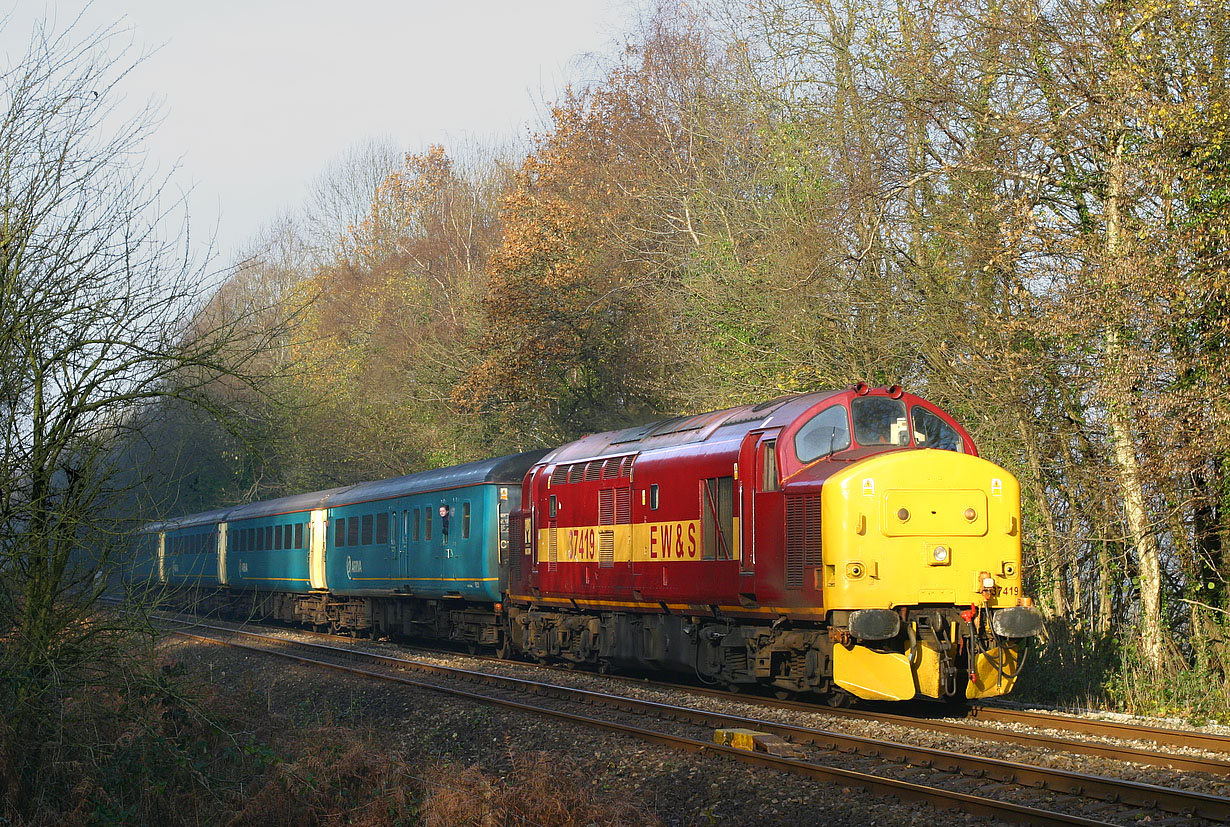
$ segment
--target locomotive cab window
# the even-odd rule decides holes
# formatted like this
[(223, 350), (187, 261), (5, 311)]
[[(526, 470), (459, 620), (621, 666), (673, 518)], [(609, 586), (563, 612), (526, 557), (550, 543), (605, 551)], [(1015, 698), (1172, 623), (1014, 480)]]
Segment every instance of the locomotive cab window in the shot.
[(929, 448), (959, 452), (963, 452), (963, 441), (956, 431), (933, 412), (919, 406), (913, 406), (911, 413), (913, 436), (915, 445), (920, 448)]
[(909, 444), (910, 434), (907, 426), (905, 403), (888, 397), (866, 396), (855, 398), (851, 403), (852, 418), (854, 423), (854, 438), (860, 444), (866, 446), (890, 445), (899, 446)]
[(650, 485), (650, 506), (651, 510), (657, 510), (659, 507), (659, 485), (655, 483)]
[(801, 427), (794, 437), (794, 446), (796, 455), (801, 462), (806, 463), (850, 447), (850, 428), (845, 405), (835, 404), (821, 411)]

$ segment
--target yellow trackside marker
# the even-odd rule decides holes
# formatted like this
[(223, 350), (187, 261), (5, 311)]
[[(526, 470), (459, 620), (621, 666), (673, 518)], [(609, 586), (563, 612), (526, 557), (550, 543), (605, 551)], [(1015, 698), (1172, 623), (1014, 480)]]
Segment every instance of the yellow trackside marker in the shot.
[(748, 751), (758, 751), (781, 757), (800, 758), (805, 756), (804, 751), (774, 734), (735, 728), (737, 729), (717, 729), (714, 733), (714, 743)]

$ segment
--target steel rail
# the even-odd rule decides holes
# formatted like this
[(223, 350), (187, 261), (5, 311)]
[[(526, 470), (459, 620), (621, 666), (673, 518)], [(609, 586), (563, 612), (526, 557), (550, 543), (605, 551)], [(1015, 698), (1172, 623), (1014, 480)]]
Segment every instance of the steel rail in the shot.
[(1109, 778), (903, 744), (662, 703), (615, 696), (587, 690), (421, 662), (365, 651), (297, 641), (226, 627), (204, 627), (216, 631), (253, 638), (278, 645), (302, 646), (350, 658), (358, 657), (380, 663), (542, 695), (581, 700), (639, 714), (651, 715), (712, 728), (749, 728), (774, 734), (794, 743), (876, 757), (941, 771), (973, 776), (1130, 805), (1221, 821), (1230, 819), (1230, 799), (1125, 780)]
[(965, 718), (970, 720), (1020, 724), (1042, 728), (1047, 728), (1122, 739), (1150, 741), (1161, 744), (1199, 749), (1215, 752), (1230, 753), (1230, 736), (1160, 727), (1136, 725), (1097, 719), (1087, 719), (1052, 713), (1012, 709), (992, 706), (974, 705), (967, 707)]

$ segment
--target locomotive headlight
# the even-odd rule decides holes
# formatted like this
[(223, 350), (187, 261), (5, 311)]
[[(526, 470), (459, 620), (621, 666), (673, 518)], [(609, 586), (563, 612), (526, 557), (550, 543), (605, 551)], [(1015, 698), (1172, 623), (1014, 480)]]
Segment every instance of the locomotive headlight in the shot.
[(932, 557), (936, 564), (941, 564), (946, 563), (949, 558), (949, 550), (944, 546), (936, 546), (932, 552)]
[(982, 585), (983, 589), (994, 589), (996, 584), (993, 576), (987, 576), (982, 579)]

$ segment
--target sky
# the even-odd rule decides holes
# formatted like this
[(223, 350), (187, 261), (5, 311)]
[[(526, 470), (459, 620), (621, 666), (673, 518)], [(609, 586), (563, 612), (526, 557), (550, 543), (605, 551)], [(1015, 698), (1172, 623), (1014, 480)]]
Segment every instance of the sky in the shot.
[(354, 0), (344, 4), (333, 0), (93, 0), (0, 0), (10, 17), (0, 36), (5, 66), (21, 58), (35, 21), (44, 17), (59, 31), (82, 14), (82, 30), (117, 22), (132, 35), (133, 55), (150, 54), (122, 83), (129, 103), (159, 102), (165, 118), (150, 143), (150, 161), (165, 171), (178, 163), (173, 186), (190, 191), (190, 219), (194, 237), (216, 233), (216, 254), (226, 262), (267, 223), (302, 204), (311, 183), (350, 149), (374, 139), (387, 139), (403, 150), (419, 151), (431, 144), (502, 143), (525, 138), (540, 122), (543, 106), (594, 66), (585, 56), (611, 53), (632, 13), (628, 0)]

